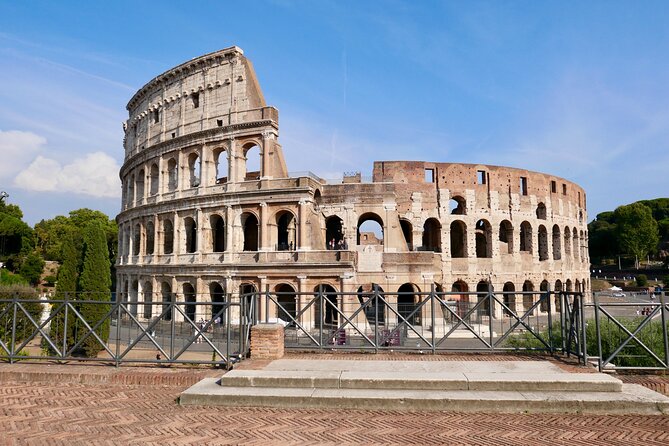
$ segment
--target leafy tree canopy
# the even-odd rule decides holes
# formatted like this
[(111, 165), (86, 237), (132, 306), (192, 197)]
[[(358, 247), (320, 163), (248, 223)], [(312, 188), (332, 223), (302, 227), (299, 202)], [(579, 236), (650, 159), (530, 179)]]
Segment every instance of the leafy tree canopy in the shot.
[(652, 210), (645, 205), (638, 202), (628, 205), (619, 207), (615, 210), (614, 214), (617, 224), (617, 228), (616, 233), (618, 237), (619, 246), (622, 252), (636, 256), (638, 260), (644, 258), (647, 254), (656, 249), (659, 242), (658, 226), (652, 214)]

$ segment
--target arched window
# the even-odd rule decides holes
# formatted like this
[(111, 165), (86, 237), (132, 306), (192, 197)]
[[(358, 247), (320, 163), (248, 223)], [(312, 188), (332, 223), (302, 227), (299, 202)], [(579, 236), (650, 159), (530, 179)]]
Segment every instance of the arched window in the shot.
[(503, 289), (503, 300), (504, 304), (507, 308), (504, 309), (504, 314), (507, 315), (515, 314), (516, 310), (515, 285), (511, 282), (505, 282)]
[(243, 241), (243, 251), (258, 251), (258, 221), (257, 217), (253, 214), (249, 213), (244, 213), (241, 217), (241, 222), (243, 229), (244, 240)]
[(171, 192), (176, 190), (178, 185), (178, 169), (176, 159), (172, 158), (167, 161), (167, 190)]
[(375, 324), (378, 319), (379, 326), (385, 324), (385, 305), (379, 300), (375, 298), (374, 288), (377, 288), (380, 296), (383, 296), (383, 289), (375, 283), (369, 283), (358, 287), (357, 294), (360, 305), (364, 305), (364, 311), (368, 324)]
[(134, 204), (135, 198), (135, 177), (133, 174), (129, 179), (127, 185), (128, 188), (126, 197), (127, 199), (127, 205), (130, 206)]
[(137, 257), (140, 253), (141, 241), (141, 226), (137, 223), (134, 228), (133, 235), (133, 255)]
[(538, 231), (538, 243), (539, 253), (538, 251), (540, 261), (544, 261), (549, 259), (548, 246), (548, 240), (547, 231), (544, 225), (540, 225)]
[(253, 180), (258, 180), (261, 176), (261, 153), (260, 149), (257, 145), (253, 144), (248, 144), (243, 147), (244, 159), (244, 180), (248, 181)]
[(187, 217), (184, 220), (185, 242), (186, 253), (195, 253), (197, 250), (197, 227), (196, 223), (193, 218)]
[(145, 254), (150, 255), (154, 254), (155, 236), (155, 230), (153, 222), (149, 221), (146, 225), (146, 239)]
[(547, 280), (543, 280), (540, 285), (540, 290), (542, 293), (541, 297), (542, 299), (539, 307), (541, 312), (548, 312), (548, 306), (549, 304), (550, 296), (545, 296), (545, 292), (549, 291), (548, 290), (549, 285)]
[(326, 249), (331, 249), (331, 246), (337, 247), (341, 247), (340, 241), (344, 240), (343, 239), (343, 221), (339, 216), (335, 215), (333, 216), (327, 217), (325, 221), (326, 225), (326, 234), (325, 241)]
[(296, 247), (296, 221), (294, 215), (290, 212), (285, 211), (277, 213), (276, 217), (277, 237), (277, 244), (276, 248), (278, 251), (289, 250), (294, 250)]
[(476, 224), (475, 234), (476, 246), (476, 254), (477, 258), (492, 258), (492, 229), (490, 223), (484, 219), (480, 219)]
[(195, 322), (197, 315), (197, 306), (195, 305), (196, 301), (196, 293), (194, 288), (191, 283), (184, 283), (183, 286), (184, 302), (186, 303), (185, 308), (185, 314), (188, 319)]
[(469, 295), (465, 293), (469, 292), (467, 283), (461, 280), (459, 280), (452, 284), (451, 292), (460, 293), (464, 293), (456, 296), (451, 296), (456, 302), (456, 309), (458, 316), (463, 317), (466, 315), (469, 310)]
[(466, 201), (463, 197), (459, 196), (453, 196), (449, 201), (449, 209), (451, 214), (456, 215), (466, 215)]
[(292, 319), (296, 318), (297, 314), (296, 309), (296, 293), (294, 287), (288, 284), (281, 284), (276, 286), (275, 291), (278, 305), (277, 312), (277, 317), (282, 320), (292, 324)]
[(172, 311), (168, 310), (173, 299), (171, 285), (166, 282), (161, 282), (161, 289), (162, 311), (163, 315), (162, 319), (168, 321), (172, 320)]
[(513, 254), (513, 227), (511, 223), (507, 220), (503, 220), (500, 224), (499, 231), (500, 253), (505, 254)]
[(225, 223), (222, 217), (216, 214), (212, 214), (210, 218), (210, 223), (212, 238), (212, 252), (223, 252), (226, 250), (225, 241)]
[(565, 255), (567, 258), (571, 256), (572, 255), (571, 250), (572, 245), (571, 244), (571, 233), (569, 228), (565, 226), (564, 233), (564, 245)]
[(137, 174), (135, 190), (136, 188), (136, 200), (139, 201), (144, 197), (144, 181), (145, 173), (143, 169), (141, 169)]
[(157, 195), (159, 191), (159, 170), (157, 164), (153, 163), (150, 168), (150, 195), (153, 196)]
[(322, 315), (322, 325), (337, 325), (338, 321), (338, 304), (336, 291), (330, 284), (322, 284), (314, 287), (314, 294), (317, 298), (321, 291), (324, 299), (322, 299), (323, 305), (322, 311), (321, 308), (320, 300), (316, 300), (314, 308), (314, 320), (316, 323), (316, 327), (321, 327), (321, 313)]
[(420, 289), (415, 284), (409, 283), (405, 283), (398, 288), (397, 306), (399, 315), (405, 319), (410, 325), (420, 325), (420, 312), (418, 311), (414, 312), (420, 302)]
[(384, 236), (383, 233), (383, 220), (377, 215), (373, 213), (365, 213), (358, 219), (357, 236), (357, 245), (383, 245)]
[(560, 229), (558, 225), (554, 225), (552, 231), (553, 256), (553, 260), (561, 260), (561, 240)]
[(214, 151), (215, 175), (215, 184), (223, 184), (227, 182), (228, 174), (228, 165), (226, 153), (225, 149), (221, 149)]
[(451, 257), (456, 258), (463, 258), (467, 257), (467, 240), (466, 227), (465, 223), (459, 220), (451, 222), (450, 229), (451, 253)]
[(557, 281), (556, 279), (554, 291), (556, 293), (554, 297), (555, 309), (557, 312), (561, 311), (561, 297), (559, 293), (562, 292), (562, 282), (558, 279)]
[(200, 186), (201, 182), (201, 161), (198, 153), (193, 152), (188, 157), (189, 181), (191, 187), (196, 187)]
[(149, 319), (152, 317), (153, 307), (152, 303), (153, 301), (153, 288), (151, 282), (145, 282), (143, 289), (143, 301), (144, 305), (143, 310), (143, 316), (145, 319)]
[(429, 218), (425, 221), (423, 229), (422, 242), (423, 250), (437, 252), (441, 252), (441, 225), (436, 218)]
[(400, 219), (400, 225), (406, 246), (408, 252), (413, 250), (413, 228), (411, 222), (405, 219)]
[(225, 315), (225, 291), (223, 287), (217, 282), (210, 283), (210, 297), (212, 304), (212, 314), (211, 316), (214, 321), (218, 318), (220, 318), (219, 321), (226, 321)]
[(573, 248), (572, 252), (574, 257), (576, 260), (580, 260), (580, 254), (579, 241), (578, 232), (576, 228), (574, 228), (573, 231), (572, 236)]
[(130, 292), (128, 296), (128, 310), (131, 315), (136, 316), (137, 314), (137, 305), (139, 288), (139, 284), (137, 280), (133, 280)]
[(540, 202), (537, 207), (536, 211), (536, 215), (538, 219), (546, 220), (547, 216), (547, 212), (546, 207), (544, 203)]
[[(490, 316), (490, 310), (491, 300), (488, 298), (489, 284), (488, 282), (481, 280), (477, 285), (477, 302), (483, 302), (477, 307), (477, 312), (479, 316)], [(493, 307), (494, 310), (494, 304)]]
[(523, 221), (520, 228), (520, 251), (525, 252), (532, 253), (532, 228), (529, 222)]
[(171, 220), (165, 219), (163, 222), (163, 254), (172, 254), (174, 246), (174, 237), (173, 224)]
[(566, 282), (566, 292), (573, 292), (573, 287), (571, 279), (568, 279)]
[[(526, 313), (532, 306), (534, 302), (534, 295), (531, 293), (534, 291), (534, 287), (531, 281), (526, 280), (523, 285), (523, 309)], [(534, 312), (531, 313), (534, 314)]]

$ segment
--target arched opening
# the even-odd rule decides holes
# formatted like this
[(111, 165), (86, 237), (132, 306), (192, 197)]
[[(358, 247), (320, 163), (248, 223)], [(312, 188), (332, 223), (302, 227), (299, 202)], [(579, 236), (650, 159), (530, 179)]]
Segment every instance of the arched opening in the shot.
[(555, 310), (558, 312), (561, 311), (561, 297), (559, 293), (563, 291), (562, 287), (562, 283), (560, 279), (556, 280), (555, 285), (554, 292), (556, 293), (554, 297)]
[(380, 300), (375, 299), (374, 289), (377, 288), (380, 296), (383, 297), (383, 289), (375, 283), (369, 283), (358, 287), (357, 294), (360, 305), (364, 305), (364, 313), (369, 324), (375, 324), (377, 320), (379, 325), (385, 325), (385, 304)]
[(455, 215), (466, 215), (466, 201), (463, 197), (459, 196), (453, 196), (449, 201), (449, 206), (450, 214)]
[(404, 239), (407, 251), (413, 251), (413, 229), (412, 225), (409, 220), (404, 219), (400, 219), (400, 225)]
[(143, 311), (143, 317), (146, 319), (150, 319), (152, 316), (153, 308), (152, 304), (153, 298), (153, 288), (151, 282), (145, 282), (143, 289), (143, 304), (144, 302)]
[(243, 243), (243, 251), (258, 251), (258, 220), (254, 214), (250, 213), (244, 213), (241, 217), (241, 221), (243, 229), (243, 234), (244, 238)]
[(507, 254), (513, 254), (513, 227), (511, 223), (507, 220), (503, 220), (500, 224), (499, 231), (500, 253)]
[(244, 147), (243, 151), (244, 155), (244, 180), (248, 181), (253, 180), (258, 180), (261, 175), (261, 152), (259, 146), (253, 144), (249, 144)]
[(322, 311), (320, 300), (317, 300), (314, 310), (315, 314), (314, 320), (317, 322), (316, 326), (320, 327), (321, 320), (324, 325), (338, 325), (338, 304), (336, 290), (330, 284), (322, 284), (315, 287), (314, 291), (316, 298), (322, 290), (323, 300), (322, 299), (323, 304)]
[(176, 190), (178, 185), (178, 169), (176, 159), (170, 158), (167, 163), (167, 189), (171, 192)]
[[(526, 312), (531, 308), (534, 302), (534, 295), (531, 293), (534, 291), (534, 287), (531, 281), (526, 280), (523, 285), (523, 310)], [(531, 313), (534, 314), (534, 312)]]
[(383, 233), (383, 220), (377, 215), (373, 213), (365, 213), (358, 219), (357, 234), (357, 245), (383, 245), (384, 236)]
[(548, 312), (548, 308), (550, 297), (550, 296), (546, 297), (545, 294), (548, 290), (549, 285), (547, 280), (543, 280), (540, 285), (540, 290), (542, 293), (541, 297), (542, 299), (540, 305), (540, 311), (543, 312)]
[(296, 295), (295, 290), (290, 284), (281, 284), (276, 286), (275, 290), (277, 301), (279, 306), (277, 310), (277, 317), (282, 320), (291, 324), (293, 324), (292, 320), (297, 317), (296, 307)]
[(504, 310), (504, 315), (509, 316), (516, 313), (516, 306), (515, 285), (511, 282), (506, 282), (503, 287), (503, 302), (506, 307)]
[(133, 235), (133, 255), (137, 257), (140, 253), (141, 241), (141, 226), (137, 223), (134, 228)]
[(131, 315), (136, 316), (137, 314), (137, 305), (139, 289), (139, 285), (137, 280), (133, 280), (129, 295), (128, 296), (128, 310)]
[(564, 233), (564, 245), (565, 255), (568, 259), (571, 255), (571, 233), (569, 228), (565, 226)]
[(194, 153), (189, 154), (188, 159), (189, 183), (191, 187), (196, 187), (200, 186), (201, 180), (201, 161), (198, 153)]
[(468, 287), (467, 283), (461, 280), (459, 280), (452, 284), (451, 292), (463, 293), (458, 296), (451, 296), (456, 302), (456, 309), (458, 316), (463, 317), (468, 312), (469, 308), (469, 295), (464, 293), (468, 292)]
[(576, 278), (575, 285), (575, 290), (576, 292), (580, 292), (582, 291), (581, 286), (581, 282), (577, 279)]
[(566, 282), (566, 292), (573, 292), (573, 288), (571, 279), (568, 279)]
[(292, 250), (296, 249), (296, 221), (294, 215), (290, 212), (284, 211), (277, 214), (276, 218), (277, 232), (277, 245), (276, 249), (279, 251)]
[(475, 232), (476, 248), (476, 254), (477, 258), (492, 258), (492, 229), (490, 224), (486, 219), (481, 219), (476, 224)]
[(561, 260), (561, 239), (560, 230), (558, 225), (554, 225), (552, 231), (553, 256), (553, 260)]
[(451, 257), (456, 258), (463, 258), (467, 257), (467, 241), (466, 226), (464, 222), (457, 220), (451, 223), (450, 228)]
[(537, 207), (536, 209), (536, 213), (537, 219), (547, 220), (547, 212), (545, 204), (542, 202), (540, 202)]
[(144, 197), (144, 184), (145, 172), (142, 168), (137, 175), (135, 188), (136, 190), (136, 200), (139, 201)]
[(225, 223), (222, 217), (216, 214), (210, 215), (210, 223), (212, 238), (212, 248), (213, 252), (223, 252), (226, 250), (225, 241), (226, 234), (225, 233), (226, 229), (225, 227)]
[(580, 260), (585, 263), (587, 256), (587, 248), (588, 250), (587, 244), (585, 240), (585, 233), (581, 229), (580, 234)]
[[(477, 311), (478, 316), (490, 316), (491, 301), (488, 297), (489, 285), (490, 284), (486, 281), (482, 281), (484, 280), (478, 282), (476, 290), (477, 294), (477, 302), (482, 302), (482, 304), (478, 306)], [(494, 304), (493, 307), (494, 310)]]
[(227, 182), (228, 174), (228, 162), (225, 149), (219, 149), (213, 152), (215, 168), (215, 184), (223, 184)]
[(191, 283), (183, 283), (183, 291), (185, 306), (185, 317), (191, 321), (196, 321), (197, 312), (196, 310), (197, 306), (195, 305), (196, 301), (196, 293), (194, 288)]
[(174, 242), (174, 234), (172, 221), (168, 219), (163, 220), (163, 254), (172, 254), (174, 245), (173, 240)]
[(150, 195), (154, 196), (158, 194), (159, 190), (159, 170), (157, 164), (153, 163), (150, 168)]
[(126, 197), (127, 201), (127, 205), (130, 206), (134, 203), (135, 199), (135, 177), (136, 176), (132, 175), (129, 180), (127, 184), (127, 192)]
[(184, 227), (186, 240), (185, 241), (186, 253), (195, 253), (197, 249), (197, 226), (195, 220), (187, 216), (184, 220)]
[(215, 323), (218, 319), (218, 322), (225, 321), (224, 305), (225, 299), (225, 290), (220, 284), (216, 282), (212, 282), (209, 287), (210, 294), (210, 298), (212, 303), (212, 318)]
[(398, 311), (399, 315), (405, 319), (410, 325), (420, 325), (420, 312), (414, 312), (420, 302), (420, 290), (415, 284), (409, 283), (405, 283), (399, 287), (397, 301)]
[(573, 248), (572, 252), (574, 257), (576, 260), (580, 260), (579, 239), (578, 235), (578, 231), (575, 227), (573, 230), (572, 236)]
[(172, 312), (170, 309), (170, 305), (173, 300), (171, 285), (166, 282), (161, 282), (161, 289), (162, 311), (163, 315), (162, 319), (168, 321), (172, 320)]
[(256, 322), (258, 319), (258, 307), (260, 303), (258, 290), (255, 284), (249, 283), (242, 283), (239, 288), (240, 297), (240, 301), (243, 302), (246, 308), (246, 311), (249, 316), (249, 322), (252, 323)]
[(520, 228), (520, 251), (525, 252), (532, 253), (532, 228), (529, 222), (523, 221)]
[(540, 225), (538, 231), (538, 251), (540, 261), (544, 261), (549, 259), (548, 248), (548, 242), (547, 231), (544, 225)]
[(153, 222), (149, 221), (146, 225), (146, 236), (145, 255), (153, 255), (155, 247), (155, 228)]
[(422, 238), (422, 246), (425, 251), (441, 252), (441, 225), (439, 221), (435, 218), (428, 218), (424, 224)]
[(326, 238), (325, 236), (326, 249), (334, 249), (343, 247), (343, 222), (341, 218), (336, 215), (332, 215), (334, 216), (327, 217), (325, 221), (326, 225)]

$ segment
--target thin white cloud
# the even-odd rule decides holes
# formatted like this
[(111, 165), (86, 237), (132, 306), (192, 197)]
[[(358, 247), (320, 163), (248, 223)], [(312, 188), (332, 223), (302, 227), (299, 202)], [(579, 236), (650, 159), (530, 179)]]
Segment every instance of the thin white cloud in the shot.
[(119, 166), (113, 158), (102, 152), (94, 152), (63, 166), (58, 161), (41, 156), (37, 157), (28, 167), (17, 175), (14, 181), (14, 185), (20, 188), (33, 191), (46, 192), (72, 193), (104, 198), (120, 198), (120, 181), (118, 177)]
[(10, 178), (27, 166), (34, 157), (41, 149), (46, 144), (47, 140), (43, 137), (31, 132), (13, 130), (5, 131), (0, 130), (0, 156), (2, 160), (0, 163), (0, 179), (6, 179)]

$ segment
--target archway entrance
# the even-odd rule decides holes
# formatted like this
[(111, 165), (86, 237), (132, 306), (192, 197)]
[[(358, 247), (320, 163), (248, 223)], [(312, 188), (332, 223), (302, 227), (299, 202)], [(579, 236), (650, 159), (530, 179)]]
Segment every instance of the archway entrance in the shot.
[(314, 288), (315, 295), (318, 299), (319, 293), (319, 289), (323, 294), (323, 305), (321, 310), (321, 301), (317, 299), (314, 306), (314, 313), (315, 311), (314, 321), (316, 321), (316, 327), (320, 327), (321, 323), (325, 326), (336, 326), (339, 320), (338, 315), (338, 305), (336, 291), (330, 284), (322, 284)]
[(416, 285), (409, 283), (405, 283), (399, 287), (397, 300), (398, 312), (410, 325), (420, 325), (420, 312), (413, 313), (420, 301), (420, 297), (415, 293), (419, 293), (420, 291)]
[(366, 318), (369, 324), (375, 324), (378, 319), (379, 326), (385, 324), (385, 304), (379, 299), (375, 299), (374, 288), (376, 287), (380, 295), (383, 296), (383, 289), (376, 284), (371, 283), (360, 286), (357, 291), (359, 303), (362, 305), (366, 304), (364, 310)]
[(281, 284), (276, 286), (275, 290), (277, 302), (278, 302), (279, 306), (277, 310), (277, 317), (282, 320), (289, 323), (289, 325), (293, 323), (292, 320), (297, 317), (296, 294), (295, 290), (290, 284)]

